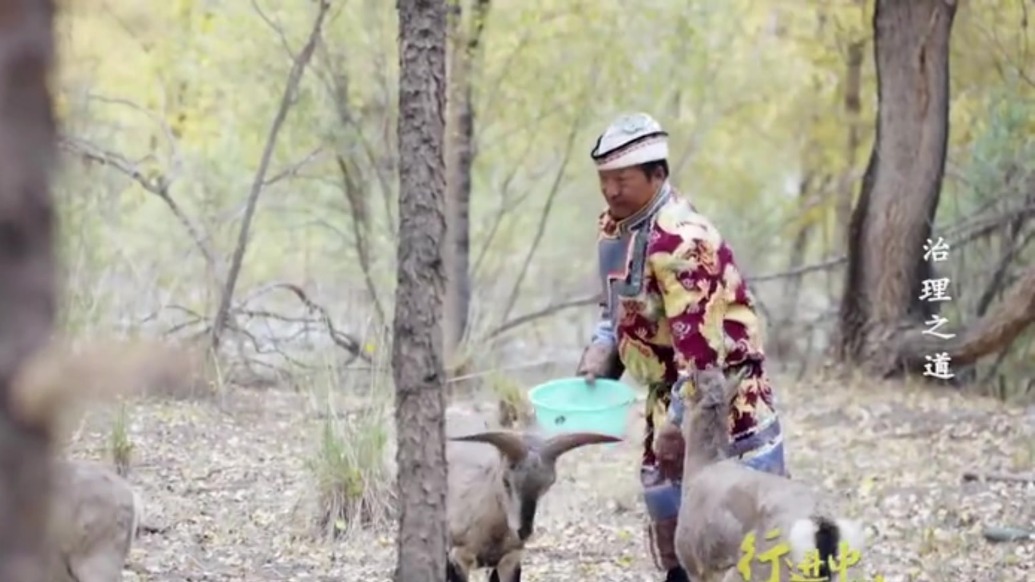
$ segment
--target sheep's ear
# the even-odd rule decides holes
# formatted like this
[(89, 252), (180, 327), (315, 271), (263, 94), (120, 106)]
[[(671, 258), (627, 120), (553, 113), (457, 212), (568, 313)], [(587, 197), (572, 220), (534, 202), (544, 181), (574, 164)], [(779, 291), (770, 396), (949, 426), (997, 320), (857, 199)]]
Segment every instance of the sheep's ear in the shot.
[(587, 445), (619, 442), (623, 439), (611, 435), (589, 432), (577, 432), (573, 433), (566, 433), (555, 436), (549, 439), (545, 444), (541, 455), (544, 460), (551, 463), (555, 461), (561, 455), (576, 448)]
[(528, 449), (520, 436), (514, 433), (502, 431), (490, 431), (469, 435), (449, 438), (450, 441), (467, 442), (478, 442), (492, 445), (495, 447), (512, 462), (520, 462), (528, 455)]
[(728, 404), (738, 393), (740, 384), (747, 375), (747, 370), (742, 368), (734, 375), (728, 376), (719, 368), (710, 368), (696, 372), (693, 376), (692, 380), (696, 389), (695, 402), (704, 407), (713, 407)]
[(726, 396), (728, 387), (727, 380), (722, 370), (718, 368), (708, 368), (694, 373), (691, 379), (694, 385), (694, 402), (704, 407), (709, 407), (721, 404)]
[(730, 402), (739, 393), (740, 385), (747, 377), (749, 372), (746, 367), (742, 367), (734, 375), (727, 378), (725, 388), (726, 399), (725, 402)]

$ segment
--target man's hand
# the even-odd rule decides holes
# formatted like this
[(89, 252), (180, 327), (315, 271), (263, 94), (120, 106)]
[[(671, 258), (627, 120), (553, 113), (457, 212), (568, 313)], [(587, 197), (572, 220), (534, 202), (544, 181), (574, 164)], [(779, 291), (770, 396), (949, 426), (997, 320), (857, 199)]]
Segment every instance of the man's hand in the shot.
[(660, 472), (665, 479), (678, 480), (682, 479), (685, 442), (680, 427), (666, 421), (658, 430), (654, 443), (654, 451)]
[(595, 385), (596, 375), (592, 372), (586, 371), (579, 375), (585, 380), (587, 385), (592, 389)]

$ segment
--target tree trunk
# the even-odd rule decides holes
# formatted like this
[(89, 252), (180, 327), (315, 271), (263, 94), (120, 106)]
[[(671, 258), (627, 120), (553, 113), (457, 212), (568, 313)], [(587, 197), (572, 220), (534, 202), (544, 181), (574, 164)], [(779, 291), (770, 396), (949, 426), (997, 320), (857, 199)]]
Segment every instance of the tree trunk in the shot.
[(55, 8), (52, 0), (0, 0), (0, 525), (0, 581), (43, 582), (47, 551), (46, 530), (51, 480), (49, 465), (50, 444), (45, 427), (31, 427), (13, 416), (9, 396), (12, 380), (25, 359), (47, 342), (55, 316), (55, 261), (52, 243), (54, 216), (48, 177), (54, 154), (55, 124), (47, 81), (54, 51), (53, 26)]
[(398, 138), (399, 150), (399, 234), (392, 362), (396, 393), (397, 458), (400, 513), (395, 582), (430, 582), (446, 578), (446, 476), (444, 418), (445, 401), (441, 317), (444, 280), (442, 247), (445, 231), (443, 204), (445, 185), (443, 149), (444, 135), (446, 0), (398, 0), (400, 65)]
[(840, 244), (845, 244), (849, 235), (853, 202), (855, 169), (862, 134), (861, 105), (862, 67), (864, 59), (865, 39), (855, 39), (850, 42), (847, 49), (844, 94), (844, 110), (848, 129), (846, 145), (846, 160), (845, 171), (841, 174), (836, 207), (837, 239)]
[(446, 220), (447, 228), (445, 253), (446, 281), (444, 308), (445, 359), (450, 368), (457, 365), (455, 352), (467, 331), (471, 294), (470, 251), (470, 200), (472, 184), (472, 170), (475, 154), (475, 118), (472, 95), (474, 64), (491, 0), (475, 0), (469, 25), (465, 27), (461, 0), (451, 0), (450, 6), (448, 39), (450, 43), (448, 76), (446, 164)]
[[(797, 340), (800, 330), (795, 329), (794, 323), (797, 319), (799, 303), (804, 274), (793, 274), (784, 281), (781, 301), (777, 311), (780, 318), (770, 339), (768, 346), (777, 361), (789, 361), (797, 355)], [(820, 179), (811, 174), (806, 174), (799, 183), (798, 197), (801, 215), (809, 215), (822, 201), (830, 177), (826, 176)], [(799, 226), (792, 242), (787, 270), (793, 272), (804, 265), (809, 244), (818, 221), (807, 219)]]
[(921, 325), (922, 310), (917, 307), (922, 282), (929, 268), (923, 256), (924, 241), (929, 238), (943, 178), (948, 132), (949, 92), (949, 42), (956, 4), (948, 0), (878, 0), (874, 16), (874, 46), (878, 91), (878, 109), (876, 137), (860, 195), (849, 228), (849, 262), (840, 317), (839, 356), (848, 361), (865, 364), (884, 376), (898, 370), (902, 363), (890, 340), (905, 327)]

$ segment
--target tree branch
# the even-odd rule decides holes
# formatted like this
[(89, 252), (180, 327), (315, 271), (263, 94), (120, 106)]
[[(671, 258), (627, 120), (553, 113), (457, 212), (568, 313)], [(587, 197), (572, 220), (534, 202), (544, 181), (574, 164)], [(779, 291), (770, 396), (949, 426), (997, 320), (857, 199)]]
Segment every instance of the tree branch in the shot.
[(578, 307), (583, 307), (599, 303), (600, 297), (598, 293), (593, 295), (578, 297), (551, 304), (542, 309), (522, 315), (507, 321), (493, 329), (486, 335), (485, 340), (491, 340), (513, 329), (532, 322), (539, 319), (553, 315), (559, 312)]
[[(326, 308), (312, 300), (301, 286), (289, 283), (278, 282), (265, 285), (259, 290), (251, 294), (249, 298), (253, 299), (266, 291), (279, 289), (288, 291), (298, 298), (308, 310), (317, 314), (326, 328), (331, 339), (336, 345), (352, 355), (366, 362), (370, 362), (371, 358), (363, 349), (361, 341), (356, 337), (338, 329)], [(258, 312), (249, 312), (253, 314)]]
[(520, 168), (524, 166), (537, 142), (529, 139), (522, 154), (516, 157), (513, 165), (504, 177), (499, 187), (500, 203), (490, 227), (483, 241), (478, 244), (479, 250), (471, 268), (471, 277), (477, 277), (481, 270), (482, 265), (503, 223), (503, 219), (508, 216), (515, 205), (510, 199), (511, 186)]
[[(593, 305), (598, 305), (600, 301), (599, 292), (588, 295), (580, 296), (549, 304), (544, 308), (518, 316), (499, 325), (486, 334), (485, 340), (493, 339), (516, 328), (566, 310)], [(755, 277), (746, 278), (746, 282), (753, 283), (777, 280), (799, 276), (805, 272), (818, 271), (835, 267), (844, 262), (842, 258), (836, 258), (819, 263), (802, 267)]]
[(367, 291), (374, 306), (379, 327), (384, 327), (387, 321), (372, 274), (369, 247), (369, 225), (366, 214), (366, 197), (350, 173), (346, 161), (340, 155), (336, 159), (342, 178), (342, 186), (347, 201), (350, 207), (350, 214), (353, 224), (353, 239)]
[(100, 164), (114, 169), (130, 178), (147, 192), (156, 196), (164, 202), (184, 229), (202, 255), (212, 273), (218, 272), (218, 262), (215, 255), (206, 243), (206, 237), (202, 235), (200, 228), (193, 222), (172, 196), (171, 191), (172, 181), (164, 173), (148, 177), (131, 161), (121, 154), (108, 151), (85, 140), (71, 136), (60, 136), (57, 143), (61, 149), (86, 161)]
[(1019, 256), (1028, 245), (1035, 237), (1035, 228), (1022, 236), (1023, 219), (1018, 219), (1011, 231), (1006, 241), (1007, 249), (1000, 258), (977, 303), (976, 313), (979, 317), (985, 314), (992, 303), (997, 293), (1003, 286), (1004, 281), (1015, 258)]
[(303, 75), (317, 45), (330, 4), (328, 0), (320, 0), (317, 15), (306, 43), (294, 61), (275, 117), (272, 123), (251, 188), (225, 284), (221, 294), (220, 303), (213, 322), (210, 338), (210, 348), (214, 351), (219, 348), (220, 340), (228, 318), (234, 291), (247, 247), (250, 228), (260, 194), (261, 194), (280, 130), (294, 101), (295, 96)]
[(272, 176), (263, 181), (263, 186), (269, 186), (286, 179), (297, 176), (305, 166), (311, 163), (323, 153), (323, 147), (317, 147), (308, 154), (298, 161), (286, 167)]
[[(335, 111), (343, 127), (352, 129), (354, 133), (346, 143), (353, 143), (358, 145), (381, 190), (383, 207), (389, 232), (393, 237), (397, 235), (397, 221), (392, 207), (393, 187), (385, 170), (382, 156), (378, 154), (355, 114), (349, 109), (348, 77), (344, 74), (345, 66), (333, 66), (334, 58), (330, 55), (325, 42), (318, 45), (321, 57), (327, 64), (325, 74), (318, 74), (318, 77), (335, 104)], [(386, 94), (391, 92), (385, 87)]]
[(520, 268), (515, 282), (503, 313), (502, 320), (508, 318), (516, 303), (520, 293), (521, 287), (530, 265), (532, 259), (542, 240), (552, 207), (558, 193), (565, 173), (570, 160), (572, 150), (579, 130), (582, 125), (587, 108), (581, 108), (572, 124), (566, 143), (565, 152), (541, 213), (536, 233)]

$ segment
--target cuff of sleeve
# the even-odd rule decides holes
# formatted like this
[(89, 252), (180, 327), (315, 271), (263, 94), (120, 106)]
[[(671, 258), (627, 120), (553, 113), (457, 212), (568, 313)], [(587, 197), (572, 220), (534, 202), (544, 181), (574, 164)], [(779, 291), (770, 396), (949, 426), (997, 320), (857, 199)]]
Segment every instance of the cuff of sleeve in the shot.
[(600, 323), (594, 330), (591, 342), (594, 344), (598, 344), (605, 345), (609, 347), (613, 347), (617, 345), (617, 338), (613, 328), (609, 323)]
[(681, 426), (685, 410), (685, 406), (684, 397), (682, 391), (687, 379), (686, 377), (680, 377), (672, 386), (670, 397), (670, 402), (667, 413), (667, 417), (668, 421), (678, 426)]

